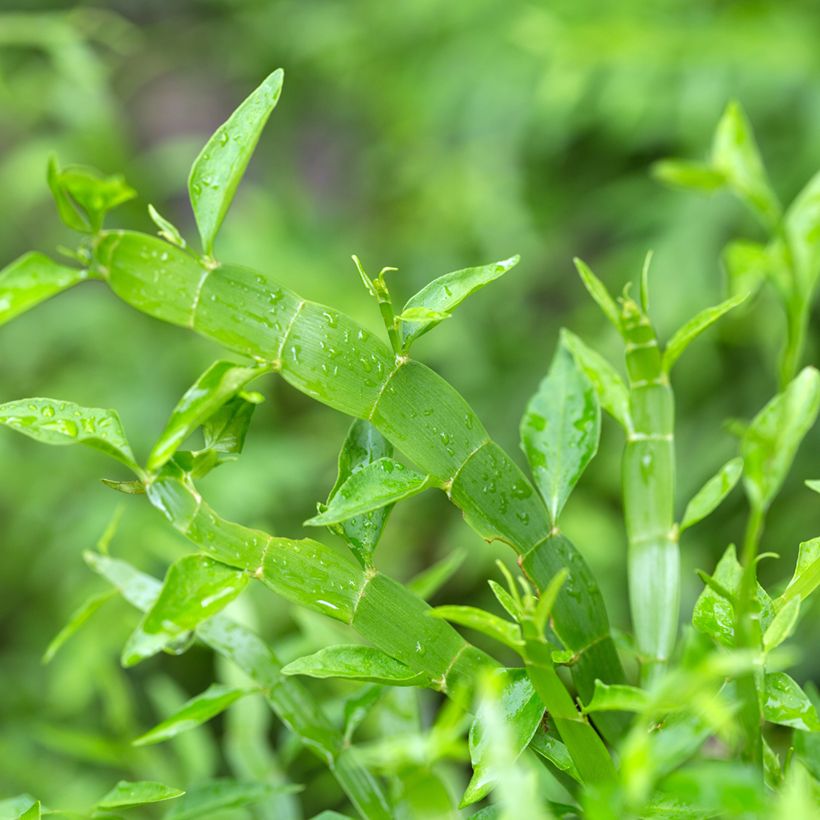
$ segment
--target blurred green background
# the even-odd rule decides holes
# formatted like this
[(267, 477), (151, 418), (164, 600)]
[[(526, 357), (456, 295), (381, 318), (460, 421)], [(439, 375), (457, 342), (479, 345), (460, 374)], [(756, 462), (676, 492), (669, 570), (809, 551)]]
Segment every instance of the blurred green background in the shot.
[[(647, 173), (652, 161), (670, 155), (703, 157), (726, 101), (739, 98), (750, 116), (776, 189), (787, 202), (820, 166), (820, 19), (815, 1), (579, 0), (546, 3), (337, 0), (122, 0), (105, 4), (6, 1), (0, 5), (0, 260), (72, 241), (57, 221), (45, 181), (47, 154), (125, 174), (140, 196), (109, 221), (153, 230), (145, 210), (149, 202), (194, 237), (184, 186), (189, 165), (208, 135), (270, 70), (285, 67), (285, 89), (217, 243), (219, 257), (265, 269), (304, 295), (336, 306), (378, 331), (378, 312), (359, 282), (349, 255), (357, 253), (371, 272), (390, 264), (399, 301), (442, 272), (522, 253), (523, 262), (507, 277), (473, 298), (414, 350), (466, 395), (497, 440), (518, 457), (518, 423), (525, 403), (546, 370), (561, 326), (568, 326), (617, 360), (620, 344), (575, 277), (570, 258), (581, 255), (614, 291), (638, 274), (646, 250), (653, 249), (652, 312), (664, 335), (725, 292), (719, 251), (731, 237), (759, 237), (753, 220), (727, 195), (706, 199), (662, 188)], [(140, 499), (117, 496), (99, 482), (113, 467), (94, 452), (49, 449), (6, 433), (0, 437), (0, 797), (26, 790), (61, 806), (83, 806), (121, 777), (187, 782), (227, 766), (212, 740), (219, 733), (233, 738), (230, 718), (166, 748), (133, 750), (128, 743), (179, 701), (224, 673), (204, 650), (156, 658), (125, 674), (118, 667), (118, 652), (137, 615), (115, 602), (46, 668), (39, 661), (47, 642), (87, 594), (103, 589), (81, 562), (120, 503), (126, 510), (112, 549), (157, 575), (188, 547)], [(144, 457), (178, 396), (221, 351), (210, 343), (131, 311), (102, 286), (86, 285), (57, 298), (0, 330), (0, 401), (41, 394), (119, 410), (136, 450)], [(216, 472), (202, 486), (211, 503), (226, 516), (293, 537), (334, 481), (335, 457), (348, 421), (271, 378), (241, 461)], [(775, 360), (782, 333), (780, 311), (764, 296), (700, 340), (677, 368), (680, 506), (736, 449), (724, 419), (751, 416), (776, 390)], [(377, 555), (381, 567), (403, 580), (460, 545), (470, 556), (438, 601), (488, 603), (485, 580), (504, 547), (484, 545), (441, 497), (425, 495), (399, 506)], [(619, 487), (620, 431), (607, 421), (600, 453), (568, 506), (563, 524), (601, 580), (615, 625), (628, 629)], [(798, 542), (818, 535), (816, 500), (801, 481), (816, 476), (820, 431), (812, 432), (770, 519), (762, 547), (784, 558), (762, 564), (763, 579), (775, 585), (790, 574)], [(694, 568), (711, 569), (727, 544), (742, 537), (746, 504), (737, 490), (714, 517), (683, 537), (686, 615), (699, 590)], [(248, 593), (243, 612), (284, 655), (327, 639), (320, 621), (292, 612), (266, 592)], [(820, 678), (820, 656), (806, 653), (796, 678)], [(804, 645), (809, 645), (816, 608), (803, 623)], [(817, 334), (811, 333), (806, 360), (817, 362)], [(260, 735), (267, 731), (264, 714), (249, 710)]]

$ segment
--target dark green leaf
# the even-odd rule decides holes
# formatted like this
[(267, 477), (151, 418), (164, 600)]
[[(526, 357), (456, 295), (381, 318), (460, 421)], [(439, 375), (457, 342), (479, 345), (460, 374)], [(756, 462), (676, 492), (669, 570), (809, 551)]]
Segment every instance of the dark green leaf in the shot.
[(115, 787), (96, 803), (95, 808), (103, 810), (126, 808), (160, 802), (182, 796), (186, 792), (154, 781), (129, 781), (121, 780)]
[(553, 359), (549, 372), (528, 404), (520, 428), (522, 447), (527, 456), (537, 486), (546, 502), (554, 527), (566, 501), (587, 465), (597, 451), (600, 434), (600, 408), (595, 390), (566, 348), (560, 345)]
[(210, 256), (212, 252), (214, 240), (248, 164), (264, 127), (280, 96), (284, 75), (283, 69), (277, 69), (241, 104), (225, 123), (218, 128), (194, 162), (190, 174), (188, 184), (189, 193), (204, 252)]
[(282, 673), (288, 675), (303, 675), (316, 678), (342, 678), (365, 681), (396, 686), (425, 686), (428, 681), (422, 673), (416, 673), (409, 667), (380, 650), (371, 647), (356, 645), (339, 645), (325, 648), (311, 655), (296, 659), (283, 668)]
[(700, 521), (714, 511), (731, 491), (739, 480), (743, 469), (743, 459), (738, 457), (732, 459), (721, 467), (715, 475), (711, 477), (687, 504), (680, 527), (681, 532)]

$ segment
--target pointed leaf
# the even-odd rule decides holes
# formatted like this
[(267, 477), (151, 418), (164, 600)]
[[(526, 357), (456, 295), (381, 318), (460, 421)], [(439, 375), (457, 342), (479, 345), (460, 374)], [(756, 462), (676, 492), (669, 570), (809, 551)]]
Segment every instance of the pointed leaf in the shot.
[(627, 685), (607, 685), (596, 679), (593, 697), (581, 710), (585, 713), (604, 711), (625, 711), (643, 713), (646, 709), (650, 701), (648, 692), (639, 688)]
[(179, 797), (186, 793), (182, 790), (171, 787), (155, 781), (130, 781), (120, 780), (116, 786), (95, 804), (95, 808), (99, 810), (111, 810), (156, 803)]
[(480, 632), (513, 649), (523, 646), (519, 627), (493, 614), (479, 608), (468, 606), (447, 605), (434, 608), (429, 612), (430, 616), (440, 618)]
[[(95, 232), (101, 229), (107, 212), (134, 198), (137, 194), (125, 181), (121, 175), (106, 176), (96, 169), (82, 166), (69, 166), (63, 169), (57, 167), (56, 161), (53, 157), (49, 165), (48, 181), (57, 202), (59, 213), (69, 227), (84, 231)], [(85, 227), (78, 227), (81, 223)]]
[(798, 621), (800, 609), (800, 597), (795, 597), (781, 607), (766, 630), (763, 639), (764, 650), (768, 652), (774, 649), (790, 637)]
[(288, 675), (303, 675), (316, 678), (342, 678), (365, 681), (395, 686), (425, 686), (428, 682), (423, 673), (416, 673), (409, 667), (378, 649), (357, 645), (339, 645), (325, 648), (311, 655), (296, 659), (284, 667), (282, 673)]
[(336, 524), (351, 518), (362, 515), (413, 496), (428, 488), (429, 484), (428, 477), (418, 473), (389, 458), (381, 458), (351, 474), (338, 489), (324, 509), (319, 514), (303, 523), (307, 526), (315, 526)]
[(88, 598), (83, 604), (74, 611), (65, 625), (52, 640), (45, 651), (42, 659), (43, 663), (49, 663), (64, 644), (108, 601), (113, 597), (115, 591), (109, 591)]
[[(351, 476), (381, 458), (393, 456), (393, 447), (369, 421), (358, 419), (352, 423), (339, 455), (337, 479), (328, 497), (328, 505), (338, 495), (340, 490)], [(344, 539), (363, 567), (371, 566), (373, 553), (380, 539), (392, 506), (389, 504), (360, 515), (352, 517), (330, 528)]]
[(123, 666), (131, 666), (171, 645), (221, 610), (239, 595), (248, 583), (249, 576), (242, 571), (223, 565), (203, 555), (189, 555), (172, 564), (167, 574), (158, 598), (129, 638), (122, 654)]
[(789, 247), (792, 252), (801, 290), (805, 294), (809, 294), (820, 273), (820, 172), (809, 181), (787, 210), (784, 220), (784, 225)]
[(267, 371), (267, 366), (242, 366), (226, 361), (217, 361), (207, 369), (185, 393), (173, 411), (162, 433), (155, 443), (148, 460), (148, 469), (154, 473), (163, 466), (174, 454), (191, 433), (217, 412), (253, 379)]
[(763, 716), (769, 722), (811, 732), (820, 732), (820, 721), (814, 706), (809, 698), (799, 685), (788, 674), (781, 672), (765, 674), (765, 690), (761, 697)]
[(743, 469), (743, 458), (737, 457), (732, 459), (721, 467), (715, 475), (710, 478), (688, 503), (680, 527), (680, 532), (697, 523), (713, 512), (733, 489), (739, 480)]
[(536, 484), (547, 504), (553, 526), (557, 525), (558, 518), (566, 501), (587, 465), (597, 451), (600, 434), (600, 408), (595, 390), (567, 349), (559, 345), (546, 377), (528, 404), (520, 428), (522, 447), (527, 456)]
[(160, 214), (152, 204), (148, 204), (148, 210), (150, 218), (159, 229), (159, 236), (168, 242), (182, 249), (186, 248), (186, 242), (182, 237), (178, 228)]
[(802, 542), (799, 546), (798, 556), (794, 573), (786, 589), (775, 603), (776, 608), (780, 608), (793, 599), (806, 600), (820, 585), (820, 536), (806, 542)]
[[(517, 256), (488, 265), (459, 270), (444, 275), (432, 281), (407, 301), (402, 312), (403, 315), (411, 317), (401, 322), (401, 334), (403, 350), (407, 350), (413, 341), (433, 328), (441, 319), (435, 315), (447, 316), (470, 295), (501, 276), (518, 264), (521, 257)], [(422, 309), (433, 313), (422, 316), (418, 311)]]
[(678, 329), (669, 341), (663, 354), (663, 370), (668, 373), (679, 357), (694, 339), (707, 329), (726, 313), (743, 302), (747, 298), (747, 294), (742, 294), (732, 297), (715, 306), (704, 309)]
[(685, 189), (709, 193), (724, 187), (726, 180), (725, 175), (707, 163), (676, 159), (660, 160), (652, 165), (651, 172), (656, 179), (668, 185)]
[(277, 785), (261, 782), (244, 782), (228, 778), (219, 778), (209, 780), (191, 787), (181, 799), (176, 801), (163, 820), (198, 820), (216, 813), (241, 808), (259, 803), (273, 794), (298, 791), (301, 787), (290, 785)]
[(765, 225), (773, 227), (780, 218), (780, 204), (770, 185), (749, 123), (740, 105), (734, 102), (729, 104), (717, 128), (712, 149), (712, 162), (715, 169), (723, 174), (732, 190), (759, 216)]
[(632, 428), (629, 412), (629, 393), (623, 379), (607, 361), (568, 330), (561, 329), (561, 344), (569, 350), (579, 367), (593, 385), (598, 396), (601, 407), (605, 410), (627, 431)]
[(204, 252), (209, 256), (212, 252), (214, 240), (260, 137), (263, 129), (280, 96), (284, 75), (282, 69), (277, 69), (242, 103), (224, 124), (220, 126), (209, 140), (193, 164), (188, 181), (189, 194)]
[(449, 553), (441, 560), (421, 572), (406, 584), (407, 588), (416, 595), (425, 600), (432, 598), (455, 574), (462, 565), (468, 554), (467, 550), (463, 548), (457, 548)]
[(744, 460), (744, 485), (752, 503), (765, 511), (779, 490), (789, 470), (802, 439), (815, 422), (820, 406), (820, 373), (812, 367), (807, 367), (798, 374), (785, 390), (774, 397), (755, 417), (745, 432), (742, 443), (742, 453)]
[(258, 690), (230, 687), (220, 684), (213, 684), (203, 692), (187, 701), (178, 711), (132, 742), (136, 746), (148, 745), (162, 742), (200, 725), (221, 713), (240, 698)]
[(81, 406), (73, 403), (44, 398), (31, 398), (0, 404), (0, 423), (43, 443), (60, 446), (80, 443), (102, 451), (119, 461), (139, 475), (141, 472), (135, 461), (118, 415), (115, 411)]
[(0, 326), (51, 297), (89, 278), (89, 271), (59, 264), (44, 254), (36, 252), (29, 252), (15, 260), (0, 271)]
[(621, 313), (617, 305), (602, 282), (582, 260), (575, 258), (573, 261), (585, 287), (604, 314), (620, 333), (621, 330)]

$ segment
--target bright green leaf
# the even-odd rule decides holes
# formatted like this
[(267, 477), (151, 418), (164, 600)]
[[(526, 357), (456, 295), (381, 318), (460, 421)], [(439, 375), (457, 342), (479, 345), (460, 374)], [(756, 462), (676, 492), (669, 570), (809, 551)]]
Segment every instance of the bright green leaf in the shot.
[(496, 598), (502, 606), (512, 618), (516, 619), (520, 617), (520, 608), (510, 593), (503, 587), (493, 580), (489, 578), (488, 584)]
[(311, 655), (296, 659), (283, 668), (282, 673), (288, 675), (303, 675), (316, 678), (342, 678), (365, 681), (395, 686), (422, 686), (428, 684), (424, 674), (415, 672), (409, 667), (378, 649), (359, 645), (339, 645), (325, 648)]
[(177, 227), (161, 215), (152, 204), (148, 204), (148, 210), (150, 218), (159, 229), (159, 236), (168, 242), (182, 249), (186, 248), (186, 243)]
[(773, 256), (768, 246), (755, 242), (744, 240), (739, 240), (729, 243), (725, 248), (722, 255), (723, 264), (727, 274), (730, 294), (739, 297), (746, 294), (750, 297), (757, 293), (762, 284), (773, 275), (773, 270), (777, 264), (777, 260)]
[(632, 429), (629, 408), (629, 392), (622, 378), (607, 361), (568, 330), (561, 329), (561, 344), (569, 350), (580, 368), (592, 384), (598, 396), (601, 407), (609, 413), (626, 430)]
[(548, 373), (527, 406), (520, 428), (522, 447), (527, 456), (537, 486), (546, 502), (554, 527), (566, 501), (587, 465), (597, 451), (600, 434), (600, 408), (595, 390), (566, 348), (559, 346)]
[(745, 432), (742, 443), (742, 453), (744, 460), (744, 484), (752, 504), (763, 510), (767, 508), (779, 490), (789, 470), (800, 443), (815, 421), (820, 407), (820, 373), (812, 367), (807, 367), (798, 374), (785, 390), (774, 397), (754, 418)]
[(240, 105), (224, 124), (220, 126), (206, 144), (192, 166), (188, 182), (189, 195), (200, 235), (204, 252), (209, 256), (212, 252), (214, 240), (248, 164), (264, 127), (280, 96), (284, 75), (283, 69), (277, 69)]
[(113, 597), (114, 591), (109, 591), (89, 598), (74, 611), (65, 625), (52, 640), (45, 651), (42, 659), (43, 663), (49, 663), (60, 649), (103, 605)]
[(315, 526), (337, 524), (348, 519), (365, 514), (418, 494), (429, 487), (429, 478), (414, 471), (389, 458), (384, 457), (362, 467), (357, 471), (351, 473), (319, 514), (304, 522), (305, 526)]
[(200, 555), (188, 555), (172, 564), (166, 575), (160, 595), (129, 638), (122, 654), (123, 666), (131, 666), (185, 638), (186, 634), (220, 611), (239, 595), (248, 583), (249, 576), (242, 571), (221, 564), (208, 557)]
[(492, 638), (513, 649), (519, 648), (523, 646), (518, 626), (495, 615), (478, 608), (469, 606), (448, 605), (436, 607), (430, 611), (429, 615), (475, 630)]
[(138, 746), (160, 743), (202, 724), (221, 713), (240, 698), (255, 691), (251, 689), (230, 687), (219, 684), (213, 684), (203, 692), (187, 701), (179, 710), (150, 730), (133, 741), (133, 745)]
[(732, 459), (722, 466), (715, 475), (711, 477), (687, 504), (680, 527), (681, 532), (705, 518), (715, 510), (736, 485), (740, 478), (743, 468), (743, 458), (737, 457)]
[(24, 793), (6, 799), (0, 800), (0, 820), (15, 820), (39, 803), (35, 798), (28, 794)]
[(763, 717), (769, 722), (811, 732), (820, 732), (820, 720), (813, 704), (801, 687), (788, 674), (781, 672), (765, 674), (764, 692), (760, 694)]
[(820, 536), (806, 542), (802, 542), (799, 546), (798, 556), (794, 573), (785, 591), (775, 603), (775, 607), (779, 608), (792, 599), (806, 600), (820, 584)]
[(244, 782), (228, 778), (217, 778), (192, 786), (183, 797), (174, 804), (165, 816), (165, 820), (197, 820), (208, 817), (215, 813), (254, 805), (277, 793), (299, 791), (299, 786), (277, 786), (261, 782)]
[[(759, 817), (767, 803), (762, 778), (756, 767), (726, 760), (705, 760), (692, 763), (672, 773), (660, 783), (658, 797), (667, 796), (671, 798), (672, 812), (660, 816), (685, 817)], [(697, 807), (697, 814), (682, 813), (680, 808)]]
[(665, 348), (663, 355), (663, 367), (665, 372), (669, 372), (677, 360), (694, 339), (707, 329), (726, 313), (743, 302), (747, 298), (747, 294), (741, 294), (732, 297), (715, 306), (704, 309), (689, 320), (675, 332)]
[(788, 601), (776, 614), (769, 625), (763, 637), (764, 650), (768, 652), (774, 649), (790, 637), (793, 632), (798, 620), (800, 609), (800, 598), (796, 597)]
[(621, 312), (603, 283), (582, 260), (575, 258), (573, 261), (585, 287), (604, 314), (620, 333), (621, 330)]
[(450, 315), (453, 310), (470, 295), (500, 277), (519, 263), (520, 257), (516, 256), (488, 265), (464, 269), (446, 274), (432, 281), (407, 301), (402, 312), (402, 317), (406, 317), (400, 325), (403, 350), (407, 350), (413, 341), (430, 330), (444, 318)]
[(655, 162), (651, 168), (652, 175), (660, 181), (671, 186), (697, 191), (710, 193), (723, 187), (726, 183), (725, 175), (707, 163), (675, 159), (668, 159)]
[(52, 445), (68, 445), (80, 443), (102, 451), (124, 464), (139, 475), (141, 471), (137, 465), (117, 413), (111, 410), (83, 407), (73, 403), (44, 398), (28, 398), (0, 405), (0, 425), (5, 425), (40, 442)]
[(583, 708), (583, 713), (588, 713), (600, 711), (626, 711), (640, 713), (644, 712), (649, 703), (649, 694), (644, 690), (633, 686), (617, 684), (613, 685), (607, 685), (596, 679), (593, 697)]
[(179, 797), (186, 793), (182, 790), (171, 787), (155, 781), (129, 781), (121, 780), (115, 787), (96, 803), (95, 808), (101, 810), (111, 810), (156, 803)]
[(808, 183), (795, 199), (785, 214), (784, 226), (789, 248), (792, 253), (801, 293), (808, 299), (820, 271), (820, 173), (817, 173)]
[(0, 326), (51, 297), (89, 278), (89, 271), (59, 264), (44, 254), (36, 252), (29, 252), (15, 260), (0, 271)]

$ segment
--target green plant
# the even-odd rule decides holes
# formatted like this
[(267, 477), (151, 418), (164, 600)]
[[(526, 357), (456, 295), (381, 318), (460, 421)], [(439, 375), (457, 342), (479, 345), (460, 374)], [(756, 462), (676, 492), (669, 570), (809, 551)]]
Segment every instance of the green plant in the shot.
[[(396, 313), (385, 267), (372, 279), (355, 256), (354, 263), (383, 320), (390, 347), (335, 309), (307, 301), (253, 269), (220, 263), (214, 255), (215, 236), (281, 90), (283, 74), (277, 70), (220, 127), (194, 162), (188, 187), (203, 251), (195, 253), (176, 227), (148, 206), (161, 236), (103, 228), (106, 212), (134, 195), (122, 179), (50, 163), (48, 180), (62, 220), (82, 236), (68, 265), (31, 253), (0, 271), (0, 325), (81, 280), (105, 281), (121, 300), (162, 321), (197, 331), (243, 359), (215, 362), (185, 391), (145, 460), (135, 457), (116, 412), (36, 397), (0, 404), (0, 423), (50, 445), (81, 443), (105, 452), (133, 474), (105, 484), (145, 499), (197, 549), (171, 564), (162, 583), (102, 551), (88, 553), (87, 563), (143, 614), (121, 653), (126, 668), (164, 651), (178, 655), (198, 640), (232, 662), (247, 676), (245, 686), (213, 685), (134, 741), (139, 745), (162, 742), (208, 720), (247, 696), (261, 695), (298, 740), (328, 767), (352, 807), (364, 817), (456, 815), (444, 761), (464, 756), (463, 730), (474, 774), (457, 801), (463, 809), (493, 793), (497, 805), (480, 809), (477, 816), (523, 816), (513, 804), (516, 790), (529, 789), (531, 816), (708, 816), (728, 812), (760, 816), (811, 805), (817, 788), (816, 705), (784, 670), (795, 658), (780, 647), (795, 629), (802, 603), (820, 583), (819, 539), (803, 543), (791, 583), (773, 598), (756, 583), (762, 522), (820, 408), (820, 376), (812, 367), (798, 373), (743, 431), (740, 456), (727, 463), (687, 505), (679, 526), (675, 522), (674, 411), (669, 371), (688, 344), (746, 296), (706, 309), (684, 324), (661, 352), (649, 313), (648, 263), (641, 277), (639, 303), (625, 292), (619, 306), (585, 264), (578, 265), (584, 285), (625, 340), (628, 381), (577, 337), (565, 330), (549, 371), (526, 409), (520, 434), (535, 486), (487, 433), (473, 410), (447, 382), (410, 356), (414, 341), (448, 318), (466, 297), (514, 268), (518, 258), (449, 273), (425, 286)], [(278, 537), (222, 518), (197, 488), (212, 469), (240, 457), (255, 408), (263, 398), (250, 384), (273, 373), (318, 401), (355, 418), (340, 451), (337, 481), (306, 526), (327, 527), (348, 546), (354, 559), (315, 539)], [(508, 619), (476, 607), (426, 604), (459, 564), (448, 560), (405, 585), (376, 569), (375, 551), (393, 505), (430, 489), (443, 491), (482, 538), (512, 546), (523, 575), (517, 579), (501, 564), (507, 587), (488, 581)], [(598, 448), (601, 406), (624, 427), (623, 490), (635, 648), (620, 647), (640, 665), (641, 686), (630, 685), (616, 650), (602, 596), (587, 564), (558, 526), (565, 503)], [(679, 533), (708, 516), (739, 481), (742, 472), (752, 512), (739, 563), (731, 546), (705, 585), (679, 647)], [(347, 626), (349, 639), (282, 662), (262, 640), (223, 612), (255, 579), (286, 600)], [(377, 717), (388, 696), (405, 688), (433, 689), (447, 699), (427, 733), (413, 714), (402, 721), (403, 735), (353, 743), (364, 720)], [(361, 682), (340, 704), (320, 703), (297, 676)], [(451, 624), (468, 627), (520, 656), (523, 667), (509, 667), (462, 637)], [(111, 597), (105, 594), (84, 604), (48, 651), (50, 656)], [(787, 740), (763, 732), (766, 722), (795, 730)], [(724, 752), (716, 757), (702, 751), (710, 737)], [(805, 226), (794, 241), (811, 245), (814, 233)], [(201, 447), (182, 449), (201, 430)], [(247, 784), (249, 802), (264, 797)], [(789, 750), (782, 761), (771, 742)], [(197, 787), (216, 794), (218, 782)], [(413, 465), (397, 461), (394, 447)]]

